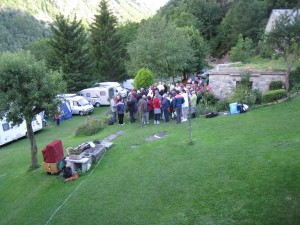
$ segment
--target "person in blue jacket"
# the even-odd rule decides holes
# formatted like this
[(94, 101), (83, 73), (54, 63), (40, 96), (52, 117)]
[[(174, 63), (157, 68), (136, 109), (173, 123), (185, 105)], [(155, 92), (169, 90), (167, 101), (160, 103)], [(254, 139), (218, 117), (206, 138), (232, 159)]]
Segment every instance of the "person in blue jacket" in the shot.
[(124, 120), (125, 107), (124, 104), (123, 99), (121, 98), (117, 105), (117, 109), (118, 115), (119, 125), (123, 125), (125, 124), (123, 120)]
[(176, 115), (176, 122), (177, 124), (181, 123), (182, 111), (182, 106), (185, 101), (183, 97), (183, 95), (182, 97), (179, 90), (176, 90), (176, 94), (173, 100), (173, 108), (175, 109)]
[(163, 94), (162, 109), (165, 120), (165, 122), (169, 122), (169, 115), (170, 101), (168, 97), (167, 98), (167, 94)]

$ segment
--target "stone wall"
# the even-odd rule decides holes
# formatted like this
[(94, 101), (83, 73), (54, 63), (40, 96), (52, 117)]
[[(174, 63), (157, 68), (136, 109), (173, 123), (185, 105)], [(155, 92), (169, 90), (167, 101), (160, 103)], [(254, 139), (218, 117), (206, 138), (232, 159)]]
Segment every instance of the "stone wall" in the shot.
[[(241, 76), (240, 74), (244, 71), (238, 70), (231, 71), (229, 70), (212, 70), (207, 73), (209, 76), (209, 82), (211, 86), (214, 93), (218, 98), (223, 99), (227, 96), (231, 96), (236, 86), (237, 81), (241, 81)], [(285, 83), (285, 77), (286, 73), (282, 71), (250, 71), (251, 78), (249, 80), (253, 82), (252, 89), (257, 89), (264, 93), (269, 90), (269, 85), (271, 81), (277, 81), (279, 80)]]

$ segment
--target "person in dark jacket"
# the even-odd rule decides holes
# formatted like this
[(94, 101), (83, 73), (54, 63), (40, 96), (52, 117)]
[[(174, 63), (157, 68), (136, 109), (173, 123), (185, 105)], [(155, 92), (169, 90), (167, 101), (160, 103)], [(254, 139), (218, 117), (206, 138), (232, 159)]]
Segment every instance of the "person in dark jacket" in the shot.
[(179, 90), (176, 90), (176, 95), (173, 100), (173, 108), (175, 109), (176, 113), (176, 122), (177, 124), (181, 123), (182, 111), (182, 106), (185, 101), (183, 97), (180, 94)]
[(127, 101), (128, 110), (130, 117), (130, 123), (134, 123), (135, 121), (134, 115), (136, 108), (135, 106), (136, 102), (136, 101), (133, 95), (131, 95), (129, 101)]
[(168, 97), (167, 98), (167, 94), (164, 94), (163, 97), (162, 105), (162, 109), (165, 120), (165, 122), (169, 122), (169, 115), (170, 101)]
[(125, 108), (123, 101), (123, 99), (121, 98), (118, 103), (117, 105), (117, 109), (118, 115), (119, 125), (123, 125), (125, 124), (123, 120), (124, 120)]

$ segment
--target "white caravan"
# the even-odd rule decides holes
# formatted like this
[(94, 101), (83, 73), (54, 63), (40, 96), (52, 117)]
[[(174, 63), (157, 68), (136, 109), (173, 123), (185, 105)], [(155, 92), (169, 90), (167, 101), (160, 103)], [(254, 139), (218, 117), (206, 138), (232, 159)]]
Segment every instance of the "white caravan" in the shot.
[[(26, 122), (25, 120), (19, 125), (12, 126), (12, 122), (7, 122), (5, 118), (5, 117), (1, 120), (0, 121), (1, 125), (0, 130), (0, 146), (18, 139), (23, 137), (27, 136), (27, 131)], [(43, 127), (42, 116), (39, 114), (37, 114), (34, 119), (33, 119), (31, 124), (32, 124), (33, 131), (35, 132), (42, 129)]]
[(72, 114), (86, 115), (87, 114), (92, 113), (94, 109), (93, 105), (89, 103), (87, 99), (86, 100), (83, 96), (79, 96), (75, 94), (63, 94), (56, 96), (63, 101), (68, 101), (69, 105), (70, 105)]
[(110, 105), (110, 100), (114, 95), (114, 88), (109, 86), (110, 87), (99, 87), (89, 88), (82, 90), (79, 92), (81, 96), (85, 97), (90, 103), (97, 107), (99, 107), (102, 105)]
[(121, 87), (123, 86), (119, 85), (121, 84), (117, 82), (102, 82), (98, 83), (95, 83), (94, 87), (113, 87), (115, 92), (114, 93), (115, 96), (119, 94), (120, 93), (121, 93), (122, 97), (127, 97), (127, 90)]

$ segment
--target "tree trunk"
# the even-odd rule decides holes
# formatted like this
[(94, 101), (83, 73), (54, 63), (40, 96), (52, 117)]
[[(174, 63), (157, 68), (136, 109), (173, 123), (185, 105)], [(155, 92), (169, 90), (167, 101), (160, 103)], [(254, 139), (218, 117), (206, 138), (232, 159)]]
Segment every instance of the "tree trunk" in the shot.
[(31, 123), (31, 120), (26, 120), (27, 131), (27, 135), (30, 142), (31, 148), (31, 165), (34, 170), (39, 168), (38, 161), (37, 151), (37, 147), (35, 139), (34, 134)]

